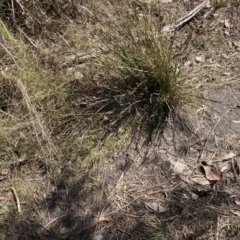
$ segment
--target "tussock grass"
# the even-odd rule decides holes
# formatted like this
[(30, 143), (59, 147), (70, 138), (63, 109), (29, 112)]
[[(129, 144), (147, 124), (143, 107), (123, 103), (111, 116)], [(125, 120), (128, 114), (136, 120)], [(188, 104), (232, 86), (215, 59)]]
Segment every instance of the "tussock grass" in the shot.
[[(37, 188), (40, 196), (47, 195), (53, 186), (62, 188), (69, 187), (69, 182), (77, 181), (77, 187), (82, 184), (79, 179), (85, 176), (94, 164), (98, 167), (105, 158), (105, 154), (111, 151), (116, 154), (129, 139), (128, 133), (132, 131), (150, 140), (155, 133), (163, 130), (167, 122), (169, 115), (173, 115), (190, 103), (194, 95), (193, 87), (182, 77), (174, 41), (175, 36), (162, 36), (161, 31), (162, 26), (155, 18), (150, 16), (147, 8), (141, 12), (137, 10), (127, 2), (121, 3), (118, 7), (108, 6), (115, 18), (107, 19), (111, 14), (100, 17), (94, 14), (94, 9), (81, 8), (87, 18), (78, 29), (76, 25), (66, 30), (65, 20), (74, 16), (71, 11), (76, 7), (67, 2), (65, 10), (65, 1), (50, 1), (44, 4), (37, 1), (20, 1), (23, 5), (19, 5), (19, 1), (2, 1), (1, 9), (8, 24), (0, 20), (0, 53), (2, 60), (0, 78), (0, 113), (1, 117), (0, 144), (1, 167), (11, 168), (12, 177), (11, 185), (15, 186), (21, 201), (25, 202), (23, 210), (33, 203), (31, 195)], [(79, 65), (73, 61), (71, 66), (61, 64), (65, 57), (76, 52), (93, 52), (97, 49), (97, 54)], [(21, 219), (7, 209), (0, 220), (5, 232), (11, 227), (7, 218), (13, 214), (15, 223), (12, 227), (11, 232), (16, 233), (20, 222), (26, 223), (26, 219)], [(56, 44), (46, 43), (42, 38), (50, 25), (51, 31), (61, 29), (53, 38), (64, 50), (55, 50)], [(159, 236), (165, 233), (159, 227)], [(15, 164), (21, 158), (23, 162)], [(97, 36), (90, 39), (95, 32)], [(97, 4), (89, 3), (94, 5), (98, 11)], [(76, 74), (84, 77), (76, 78)], [(21, 11), (23, 7), (25, 15)], [(54, 61), (49, 53), (53, 55)], [(35, 40), (31, 41), (34, 35)], [(39, 41), (39, 45), (34, 44)]]
[(125, 129), (130, 126), (139, 130), (143, 135), (146, 134), (149, 139), (155, 131), (162, 131), (167, 121), (169, 114), (175, 112), (192, 101), (193, 93), (193, 87), (180, 77), (181, 73), (178, 67), (178, 57), (179, 53), (174, 48), (174, 36), (170, 37), (166, 37), (161, 34), (161, 24), (144, 12), (132, 12), (128, 9), (124, 9), (125, 14), (117, 16), (108, 26), (100, 22), (102, 34), (102, 50), (105, 54), (97, 59), (95, 63), (97, 73), (92, 80), (86, 79), (82, 82), (82, 95), (88, 95), (82, 100), (88, 105), (88, 109), (93, 112), (92, 118), (96, 119), (101, 122), (106, 123), (113, 128), (119, 129), (121, 127)]

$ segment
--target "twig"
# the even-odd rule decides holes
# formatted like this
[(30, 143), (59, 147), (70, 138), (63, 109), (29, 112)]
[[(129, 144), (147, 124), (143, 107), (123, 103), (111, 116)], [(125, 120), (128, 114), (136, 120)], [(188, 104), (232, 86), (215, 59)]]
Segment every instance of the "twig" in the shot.
[(218, 214), (217, 219), (217, 227), (216, 236), (216, 240), (220, 239), (218, 238), (219, 234), (219, 223), (220, 219), (218, 218), (220, 218)]
[(208, 0), (206, 0), (203, 2), (195, 8), (185, 16), (177, 20), (174, 24), (170, 25), (164, 27), (161, 31), (163, 34), (169, 32), (171, 32), (180, 27), (197, 15), (197, 13), (201, 11), (201, 10), (205, 8), (209, 8), (210, 6), (210, 1)]
[(62, 219), (64, 217), (69, 215), (70, 214), (65, 214), (59, 217), (55, 218), (49, 222), (44, 226), (43, 225), (44, 229), (46, 229), (53, 223), (59, 220), (60, 219)]
[(18, 213), (21, 213), (21, 207), (19, 199), (15, 188), (13, 187), (11, 187), (11, 189), (14, 195), (17, 205)]
[(109, 216), (110, 216), (116, 213), (129, 206), (134, 202), (138, 200), (141, 196), (140, 196), (136, 198), (129, 203), (118, 209), (112, 212), (105, 215), (106, 217)]
[(17, 29), (28, 39), (28, 40), (35, 48), (39, 48), (37, 46), (31, 38), (27, 36), (27, 34), (20, 28)]
[(123, 230), (119, 228), (118, 227), (117, 231), (121, 231), (120, 232), (125, 234), (131, 237), (132, 237), (132, 234), (129, 233), (124, 230)]

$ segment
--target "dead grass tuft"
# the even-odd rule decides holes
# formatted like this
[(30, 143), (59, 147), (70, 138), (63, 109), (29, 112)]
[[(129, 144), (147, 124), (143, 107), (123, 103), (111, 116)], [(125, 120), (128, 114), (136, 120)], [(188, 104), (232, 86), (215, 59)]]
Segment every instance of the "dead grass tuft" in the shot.
[[(168, 118), (169, 114), (176, 112), (187, 104), (192, 104), (194, 88), (182, 78), (180, 78), (181, 73), (177, 63), (177, 55), (183, 55), (179, 52), (175, 51), (174, 42), (175, 37), (168, 38), (161, 35), (161, 31), (162, 25), (152, 17), (144, 11), (134, 11), (130, 4), (120, 10), (116, 9), (116, 16), (109, 21), (107, 26), (104, 22), (99, 21), (102, 39), (101, 51), (105, 54), (96, 59), (95, 63), (96, 73), (92, 79), (83, 79), (81, 83), (81, 87), (82, 102), (86, 103), (86, 108), (92, 118), (101, 123), (107, 123), (111, 128), (120, 129), (118, 128), (126, 129), (130, 126), (148, 137), (149, 141), (154, 133), (163, 130)], [(184, 43), (181, 49), (186, 49)], [(120, 16), (119, 11), (125, 12)]]

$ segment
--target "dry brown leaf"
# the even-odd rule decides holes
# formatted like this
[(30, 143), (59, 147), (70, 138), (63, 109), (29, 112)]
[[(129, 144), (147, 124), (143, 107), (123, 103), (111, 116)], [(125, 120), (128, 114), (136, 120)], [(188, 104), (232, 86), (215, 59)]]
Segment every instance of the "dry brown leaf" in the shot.
[(202, 162), (202, 167), (204, 168), (206, 180), (207, 179), (211, 181), (219, 181), (221, 177), (216, 171), (213, 166), (209, 165), (208, 166), (206, 162)]
[(191, 180), (191, 181), (198, 184), (203, 185), (209, 185), (210, 183), (205, 177), (201, 176), (195, 176), (189, 179)]
[(82, 232), (83, 231), (87, 230), (95, 226), (99, 223), (105, 221), (110, 221), (110, 217), (100, 216), (99, 217), (95, 217), (86, 222), (82, 228)]

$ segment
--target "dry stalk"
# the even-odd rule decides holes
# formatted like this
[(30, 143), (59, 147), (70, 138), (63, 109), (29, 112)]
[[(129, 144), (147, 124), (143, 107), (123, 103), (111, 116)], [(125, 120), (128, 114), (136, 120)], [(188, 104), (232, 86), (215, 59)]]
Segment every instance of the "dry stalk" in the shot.
[(13, 187), (11, 187), (11, 189), (14, 195), (17, 205), (18, 213), (21, 213), (21, 207), (19, 199), (15, 188)]
[(203, 2), (191, 11), (188, 14), (181, 18), (177, 20), (174, 24), (170, 25), (164, 27), (161, 32), (164, 34), (165, 33), (171, 32), (180, 27), (189, 21), (199, 13), (202, 9), (211, 7), (210, 6), (210, 1), (208, 0), (206, 0)]

